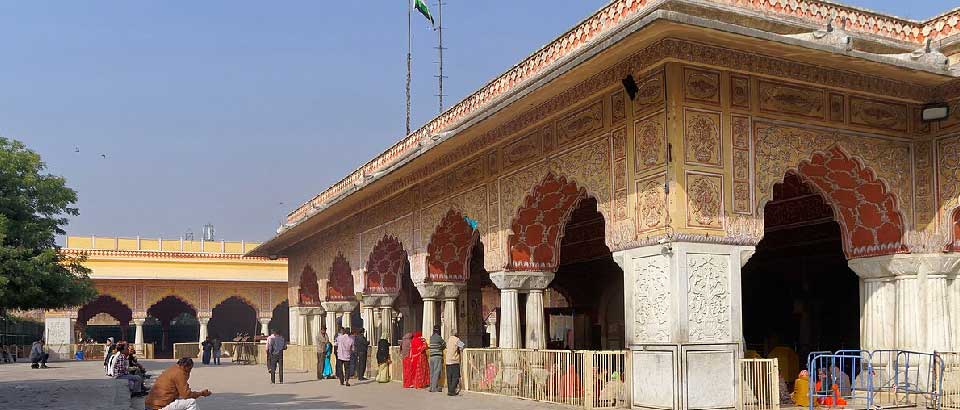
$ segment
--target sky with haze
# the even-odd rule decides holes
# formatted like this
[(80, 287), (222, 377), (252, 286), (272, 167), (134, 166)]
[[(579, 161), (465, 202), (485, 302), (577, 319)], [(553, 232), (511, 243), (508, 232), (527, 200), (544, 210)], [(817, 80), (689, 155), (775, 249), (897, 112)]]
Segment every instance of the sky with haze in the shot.
[[(66, 228), (71, 235), (178, 237), (189, 229), (199, 237), (202, 225), (209, 222), (216, 226), (218, 240), (268, 240), (286, 213), (384, 150), (404, 135), (404, 89), (406, 41), (406, 4), (403, 0), (347, 1), (338, 2), (297, 0), (270, 2), (239, 0), (171, 1), (92, 1), (0, 0), (0, 136), (21, 140), (41, 154), (52, 173), (65, 176), (69, 186), (78, 191), (80, 213)], [(447, 0), (443, 9), (447, 105), (452, 105), (607, 3), (600, 0), (523, 0), (507, 2)], [(414, 14), (413, 129), (437, 115), (435, 34), (425, 20)], [(842, 2), (913, 19), (925, 19), (959, 5), (950, 1), (851, 0)]]

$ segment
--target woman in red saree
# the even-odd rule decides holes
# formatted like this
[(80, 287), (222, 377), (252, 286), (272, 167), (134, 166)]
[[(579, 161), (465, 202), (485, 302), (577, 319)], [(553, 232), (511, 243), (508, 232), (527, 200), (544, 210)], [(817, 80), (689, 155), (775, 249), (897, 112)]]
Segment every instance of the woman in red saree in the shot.
[(412, 335), (409, 355), (403, 359), (403, 387), (408, 388), (424, 388), (429, 385), (429, 368), (426, 355), (427, 345), (420, 332), (416, 332)]

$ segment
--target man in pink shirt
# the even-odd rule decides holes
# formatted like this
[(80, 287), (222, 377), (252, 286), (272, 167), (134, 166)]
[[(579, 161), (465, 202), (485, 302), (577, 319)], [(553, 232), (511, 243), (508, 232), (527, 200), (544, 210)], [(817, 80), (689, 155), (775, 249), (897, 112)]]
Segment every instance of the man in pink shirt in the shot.
[(351, 360), (354, 348), (354, 340), (348, 328), (342, 328), (339, 334), (335, 340), (337, 360), (337, 373), (340, 378), (340, 385), (350, 386), (349, 381), (352, 375)]

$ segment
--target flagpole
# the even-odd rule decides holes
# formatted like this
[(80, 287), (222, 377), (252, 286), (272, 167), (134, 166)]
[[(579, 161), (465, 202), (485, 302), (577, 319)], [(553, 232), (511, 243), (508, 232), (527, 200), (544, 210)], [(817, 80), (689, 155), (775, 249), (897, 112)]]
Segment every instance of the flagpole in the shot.
[(411, 40), (412, 36), (411, 25), (412, 2), (416, 0), (408, 0), (408, 43), (407, 61), (406, 94), (406, 135), (410, 135), (411, 100), (411, 62), (412, 58), (411, 51)]
[(439, 90), (438, 94), (439, 100), (439, 113), (443, 113), (443, 81), (444, 77), (443, 70), (443, 38), (442, 34), (443, 30), (442, 13), (443, 0), (438, 0), (437, 6), (438, 16), (437, 20), (438, 42), (438, 47), (439, 59), (438, 63), (439, 67), (439, 75), (437, 76), (439, 84), (438, 85)]

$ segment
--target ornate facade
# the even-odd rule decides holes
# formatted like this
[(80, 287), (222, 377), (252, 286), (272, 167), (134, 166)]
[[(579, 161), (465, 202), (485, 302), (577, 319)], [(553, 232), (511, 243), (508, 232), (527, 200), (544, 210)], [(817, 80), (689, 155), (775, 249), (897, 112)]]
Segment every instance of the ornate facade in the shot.
[[(437, 317), (435, 303), (442, 302), (444, 332), (464, 323), (456, 308), (470, 305), (460, 294), (476, 271), (484, 270), (499, 293), (498, 346), (544, 348), (544, 292), (571, 261), (570, 238), (579, 235), (578, 244), (602, 237), (599, 253), (611, 253), (623, 276), (624, 348), (632, 351), (635, 378), (633, 406), (667, 408), (733, 408), (735, 401), (735, 363), (744, 353), (741, 271), (770, 226), (792, 226), (791, 219), (834, 219), (839, 226), (843, 253), (860, 282), (860, 332), (861, 347), (960, 351), (960, 279), (960, 237), (960, 80), (959, 14), (956, 10), (922, 23), (820, 1), (665, 1), (617, 0), (290, 214), (276, 236), (251, 254), (290, 257), (289, 283), (296, 288), (307, 265), (323, 273), (346, 261), (363, 303), (366, 327), (392, 319), (391, 309), (406, 274), (424, 299), (422, 329), (429, 330)], [(588, 199), (603, 221), (598, 232), (567, 226)], [(945, 103), (951, 107), (948, 118), (923, 120), (924, 106)], [(804, 216), (767, 204), (808, 203)], [(327, 298), (342, 295), (326, 284), (339, 278), (318, 276)], [(776, 190), (798, 189), (789, 201), (774, 201)], [(472, 259), (474, 246), (482, 247), (482, 263)], [(525, 306), (525, 326), (520, 325), (520, 306)]]
[[(230, 300), (235, 300), (254, 313), (252, 322), (245, 326), (246, 333), (265, 332), (276, 308), (287, 305), (288, 295), (285, 260), (243, 256), (244, 252), (254, 249), (259, 243), (174, 240), (138, 238), (86, 237), (69, 236), (62, 252), (68, 256), (85, 258), (81, 262), (92, 271), (90, 275), (99, 294), (98, 299), (78, 308), (46, 312), (46, 340), (52, 351), (69, 354), (69, 345), (75, 343), (78, 334), (91, 318), (103, 313), (110, 315), (120, 326), (124, 339), (128, 328), (135, 328), (134, 344), (140, 345), (147, 343), (161, 344), (162, 340), (145, 340), (144, 325), (151, 316), (164, 328), (164, 338), (172, 320), (184, 312), (199, 321), (199, 332), (191, 340), (202, 340), (207, 334), (207, 324), (216, 319), (218, 308)], [(310, 303), (300, 297), (299, 303)]]

